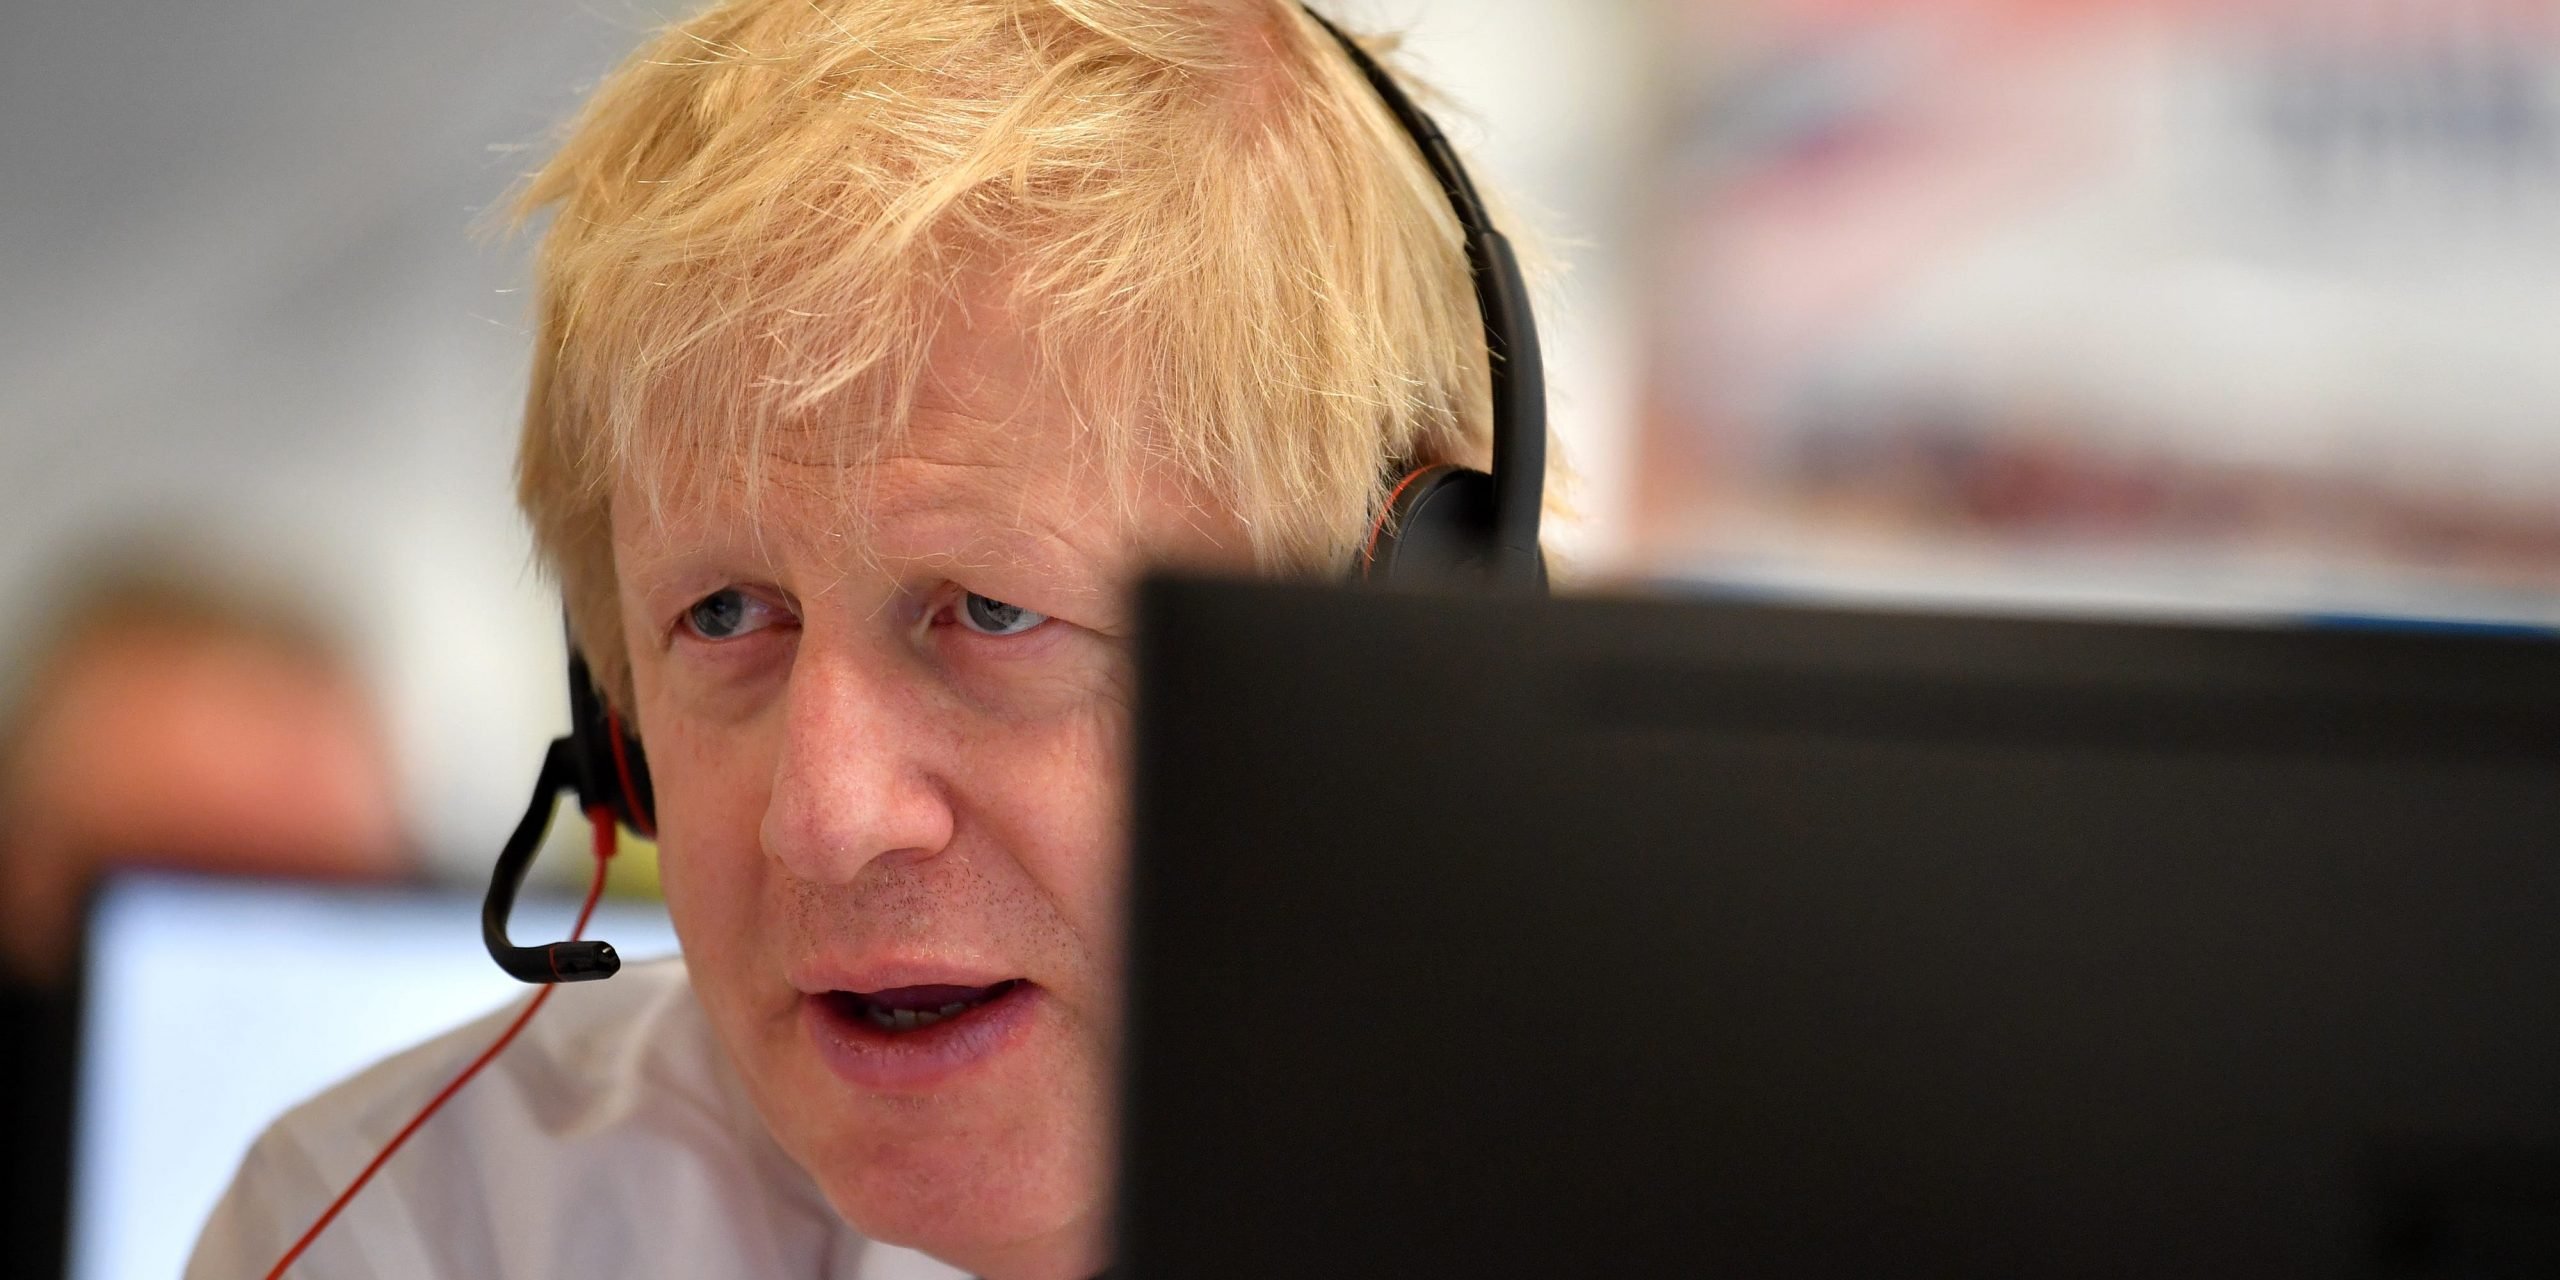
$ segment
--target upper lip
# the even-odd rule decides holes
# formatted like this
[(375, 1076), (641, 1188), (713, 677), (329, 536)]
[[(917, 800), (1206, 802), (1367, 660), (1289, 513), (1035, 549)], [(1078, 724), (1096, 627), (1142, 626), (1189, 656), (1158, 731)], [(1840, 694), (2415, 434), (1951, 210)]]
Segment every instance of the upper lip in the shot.
[(909, 986), (943, 985), (984, 988), (1024, 977), (1020, 973), (997, 969), (980, 963), (901, 956), (882, 956), (840, 961), (815, 958), (794, 966), (787, 976), (794, 988), (807, 996), (837, 991), (874, 992)]

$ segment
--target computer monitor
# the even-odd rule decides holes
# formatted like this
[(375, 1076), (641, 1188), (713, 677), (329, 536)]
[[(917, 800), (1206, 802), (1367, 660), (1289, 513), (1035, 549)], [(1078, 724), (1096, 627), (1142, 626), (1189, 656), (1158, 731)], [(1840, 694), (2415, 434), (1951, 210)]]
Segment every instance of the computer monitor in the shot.
[(2495, 1277), (2560, 1274), (2560, 642), (2508, 636), (1927, 616), (1705, 602), (1491, 600), (1178, 581), (1153, 585), (1143, 610), (1119, 1280), (1333, 1276)]
[[(70, 1257), (71, 1280), (178, 1275), (204, 1222), (255, 1136), (281, 1112), (371, 1062), (529, 993), (491, 964), (479, 938), (480, 895), (471, 891), (142, 875), (116, 878), (103, 888), (90, 912), (77, 1096)], [(599, 907), (589, 933), (611, 939), (629, 960), (671, 953), (676, 945), (662, 906), (610, 900)], [(527, 900), (518, 917), (565, 931), (576, 902)]]

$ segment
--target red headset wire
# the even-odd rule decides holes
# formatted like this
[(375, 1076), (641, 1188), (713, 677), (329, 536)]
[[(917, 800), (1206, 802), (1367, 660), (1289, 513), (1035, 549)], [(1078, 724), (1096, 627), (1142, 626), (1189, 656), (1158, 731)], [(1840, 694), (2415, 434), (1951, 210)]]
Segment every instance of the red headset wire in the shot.
[[(452, 1079), (401, 1128), (276, 1263), (265, 1280), (280, 1280), (330, 1223), (418, 1129), (508, 1046), (558, 988), (545, 984), (495, 1041)], [(607, 866), (616, 848), (615, 820), (608, 809), (600, 806), (585, 811), (592, 828), (595, 866), (590, 886), (568, 940), (580, 939), (605, 886)]]

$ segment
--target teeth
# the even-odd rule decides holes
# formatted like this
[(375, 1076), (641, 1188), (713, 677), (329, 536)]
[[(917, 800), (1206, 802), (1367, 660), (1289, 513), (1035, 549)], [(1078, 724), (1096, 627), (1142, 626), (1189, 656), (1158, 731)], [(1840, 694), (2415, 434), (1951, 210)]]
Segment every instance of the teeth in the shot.
[(887, 1031), (909, 1031), (931, 1026), (945, 1019), (967, 1011), (985, 1001), (962, 1001), (947, 1004), (933, 1010), (890, 1010), (865, 1004), (862, 1014), (875, 1026)]
[(907, 1031), (927, 1027), (972, 1007), (964, 1002), (947, 1005), (933, 1011), (905, 1010), (887, 1010), (876, 1007), (867, 1008), (864, 1012), (869, 1021), (884, 1030)]

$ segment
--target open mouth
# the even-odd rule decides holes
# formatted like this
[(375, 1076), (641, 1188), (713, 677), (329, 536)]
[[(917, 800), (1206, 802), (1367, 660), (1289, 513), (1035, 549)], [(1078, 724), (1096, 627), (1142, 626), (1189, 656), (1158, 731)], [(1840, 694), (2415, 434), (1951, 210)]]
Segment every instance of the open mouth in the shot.
[(1034, 981), (1016, 978), (984, 985), (914, 984), (867, 990), (838, 989), (808, 994), (801, 1002), (804, 1025), (819, 1058), (837, 1077), (867, 1092), (919, 1095), (945, 1086), (1031, 1040), (1047, 1022), (1046, 991)]
[(844, 1021), (895, 1036), (915, 1032), (961, 1018), (997, 1002), (1025, 984), (1020, 978), (977, 988), (942, 984), (898, 987), (869, 992), (835, 991), (826, 993), (821, 999)]

